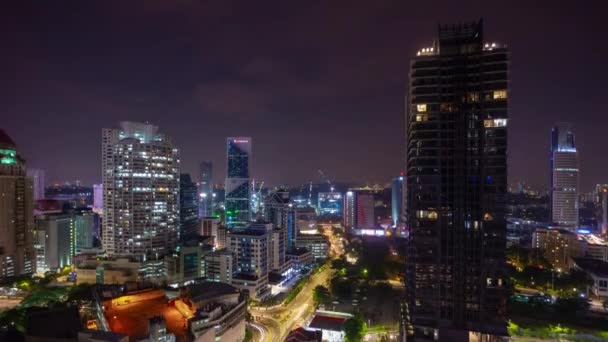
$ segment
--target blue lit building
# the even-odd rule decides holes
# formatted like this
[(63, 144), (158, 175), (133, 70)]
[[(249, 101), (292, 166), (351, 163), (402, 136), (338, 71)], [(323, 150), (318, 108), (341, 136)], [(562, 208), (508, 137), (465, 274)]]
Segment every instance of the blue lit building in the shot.
[(318, 192), (318, 209), (319, 215), (329, 215), (342, 216), (343, 212), (343, 201), (342, 194), (338, 192)]
[(290, 201), (290, 195), (287, 190), (281, 189), (270, 194), (264, 201), (264, 221), (274, 224), (275, 227), (286, 229), (286, 240), (287, 250), (291, 250), (294, 246), (297, 232), (297, 209)]
[(225, 184), (225, 199), (226, 221), (227, 226), (231, 229), (240, 229), (244, 228), (249, 224), (251, 219), (250, 208), (251, 189), (250, 188), (250, 168), (251, 144), (251, 138), (247, 137), (231, 137), (227, 139), (227, 176)]
[(578, 213), (579, 206), (578, 191), (578, 154), (575, 146), (574, 135), (569, 125), (564, 123), (559, 123), (552, 129), (550, 166), (551, 176), (551, 212), (553, 224), (574, 231), (577, 227), (579, 222)]
[(392, 183), (391, 202), (391, 215), (394, 228), (401, 221), (403, 198), (403, 177), (401, 176), (393, 179)]

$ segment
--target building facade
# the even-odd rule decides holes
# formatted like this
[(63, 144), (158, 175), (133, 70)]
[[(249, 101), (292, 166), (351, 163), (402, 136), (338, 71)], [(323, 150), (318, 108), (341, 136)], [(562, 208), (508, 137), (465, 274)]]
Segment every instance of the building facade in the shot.
[(46, 212), (35, 217), (35, 228), (34, 232), (37, 268), (37, 272), (42, 273), (49, 271), (55, 271), (74, 264), (74, 257), (82, 253), (93, 248), (93, 238), (95, 231), (95, 215), (91, 210), (85, 209), (80, 209), (63, 212)]
[(304, 248), (311, 252), (315, 260), (323, 260), (329, 257), (329, 241), (327, 237), (321, 234), (300, 234), (297, 239), (295, 245), (296, 248)]
[(93, 184), (93, 211), (99, 215), (103, 215), (103, 184)]
[(251, 212), (250, 201), (251, 197), (250, 178), (250, 161), (252, 149), (251, 137), (231, 137), (227, 139), (227, 177), (225, 183), (225, 197), (226, 223), (230, 229), (241, 229), (246, 227), (251, 221)]
[(189, 174), (181, 174), (180, 177), (180, 234), (182, 241), (197, 235), (199, 228), (199, 218), (198, 214), (199, 210), (198, 191), (197, 185), (191, 179)]
[(40, 169), (33, 169), (27, 168), (27, 176), (32, 180), (33, 186), (33, 196), (34, 202), (45, 198), (45, 190), (46, 186), (45, 179), (45, 171)]
[(230, 284), (237, 270), (236, 256), (226, 248), (221, 250), (218, 250), (205, 254), (203, 258), (204, 262), (203, 275), (208, 281), (221, 282)]
[(339, 216), (343, 216), (343, 207), (344, 201), (340, 192), (318, 192), (318, 202), (317, 206), (319, 215)]
[(402, 218), (403, 208), (402, 204), (403, 202), (403, 176), (394, 178), (392, 182), (391, 193), (391, 215), (393, 227), (397, 227), (399, 223), (403, 222), (403, 216)]
[(568, 124), (560, 123), (554, 127), (552, 131), (551, 148), (550, 168), (551, 176), (551, 208), (552, 222), (556, 225), (567, 229), (576, 230), (579, 222), (578, 211), (579, 207), (578, 184), (579, 173), (578, 164), (578, 154), (575, 145), (574, 136)]
[(582, 256), (585, 252), (584, 243), (578, 240), (577, 234), (565, 229), (549, 229), (537, 228), (533, 234), (532, 239), (532, 247), (540, 250), (545, 259), (558, 271), (568, 271), (572, 266), (572, 258)]
[(272, 193), (264, 199), (264, 220), (267, 222), (272, 223), (275, 227), (285, 229), (285, 239), (284, 244), (286, 249), (290, 249), (293, 248), (297, 235), (297, 221), (298, 209), (290, 202), (290, 195), (288, 191), (283, 189), (284, 190), (278, 190)]
[(169, 137), (158, 132), (158, 127), (153, 125), (129, 122), (121, 122), (119, 129), (102, 129), (102, 166), (104, 217), (102, 224), (102, 245), (109, 256), (127, 256), (141, 259), (158, 258), (172, 250), (178, 241), (179, 231), (179, 152), (173, 145)]
[(211, 161), (204, 161), (200, 163), (200, 180), (198, 189), (199, 193), (199, 216), (204, 217), (213, 216), (214, 214), (213, 210), (214, 202), (213, 175), (213, 165)]
[(493, 43), (485, 43), (481, 19), (477, 23), (443, 26), (439, 25), (437, 41), (430, 47), (421, 49), (411, 61), (406, 114), (407, 160), (406, 170), (407, 216), (410, 231), (406, 270), (407, 311), (405, 329), (411, 340), (468, 341), (475, 338), (487, 341), (504, 339), (506, 335), (506, 309), (507, 295), (505, 262), (506, 228), (504, 199), (507, 189), (507, 113), (509, 52), (506, 47)]
[(34, 247), (33, 188), (32, 182), (26, 175), (26, 168), (25, 161), (17, 152), (15, 142), (0, 128), (0, 278), (34, 273), (36, 264)]
[(375, 225), (374, 206), (374, 191), (358, 189), (360, 190), (351, 190), (347, 191), (344, 201), (344, 226), (348, 230), (373, 229)]

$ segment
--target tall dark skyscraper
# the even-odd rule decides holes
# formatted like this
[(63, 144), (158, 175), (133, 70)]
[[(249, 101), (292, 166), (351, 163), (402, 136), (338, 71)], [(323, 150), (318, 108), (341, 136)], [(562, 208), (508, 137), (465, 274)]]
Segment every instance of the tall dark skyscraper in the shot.
[(183, 241), (196, 235), (199, 230), (198, 205), (198, 192), (197, 186), (191, 179), (190, 174), (180, 174), (180, 236)]
[(550, 170), (551, 180), (551, 206), (552, 222), (556, 225), (572, 230), (577, 230), (579, 217), (578, 180), (579, 171), (578, 166), (578, 155), (575, 143), (574, 135), (569, 124), (563, 123), (559, 123), (552, 128), (551, 144)]
[(407, 221), (411, 231), (408, 248), (406, 277), (407, 305), (405, 330), (410, 337), (409, 341), (470, 341), (502, 341), (506, 335), (506, 304), (507, 296), (505, 268), (506, 228), (504, 198), (507, 187), (507, 113), (509, 52), (505, 46), (484, 41), (482, 21), (473, 24), (439, 26), (437, 39), (431, 47), (421, 49), (411, 62), (407, 116)]
[(214, 193), (213, 190), (213, 165), (211, 161), (203, 161), (200, 165), (200, 172), (199, 195), (200, 204), (199, 211), (199, 216), (204, 217), (212, 216), (213, 214)]
[(225, 183), (225, 197), (226, 223), (228, 227), (237, 229), (246, 227), (250, 222), (251, 218), (250, 211), (250, 198), (251, 200), (250, 178), (251, 138), (247, 137), (231, 137), (227, 139), (227, 177)]

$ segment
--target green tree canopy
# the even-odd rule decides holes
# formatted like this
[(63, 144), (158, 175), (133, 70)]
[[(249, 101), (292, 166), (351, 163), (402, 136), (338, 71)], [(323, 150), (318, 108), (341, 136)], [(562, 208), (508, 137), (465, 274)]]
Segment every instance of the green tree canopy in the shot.
[(320, 285), (317, 285), (313, 290), (313, 299), (316, 305), (318, 305), (327, 302), (330, 298), (330, 293), (328, 289), (324, 286)]
[(362, 341), (367, 329), (367, 327), (360, 315), (356, 315), (346, 321), (344, 326), (345, 332), (345, 342), (357, 342)]

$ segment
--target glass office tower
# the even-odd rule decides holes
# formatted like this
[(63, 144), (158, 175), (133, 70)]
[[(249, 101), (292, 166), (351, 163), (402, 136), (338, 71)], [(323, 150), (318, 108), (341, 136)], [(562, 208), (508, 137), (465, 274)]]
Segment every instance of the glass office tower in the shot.
[(229, 228), (234, 229), (239, 229), (244, 228), (251, 222), (250, 207), (250, 195), (251, 191), (250, 186), (250, 160), (252, 148), (251, 147), (251, 138), (247, 137), (231, 137), (227, 139), (227, 176), (225, 184), (225, 197), (226, 223)]

